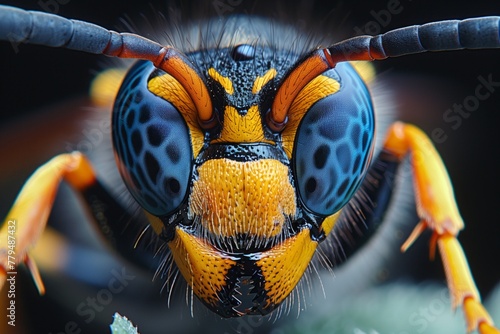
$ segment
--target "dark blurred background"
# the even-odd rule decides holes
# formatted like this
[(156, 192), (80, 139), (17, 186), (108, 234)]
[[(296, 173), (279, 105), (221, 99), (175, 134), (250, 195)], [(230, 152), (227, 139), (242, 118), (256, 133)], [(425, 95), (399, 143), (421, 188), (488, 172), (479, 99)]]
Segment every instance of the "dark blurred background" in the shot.
[[(394, 89), (401, 110), (400, 118), (417, 124), (429, 134), (436, 128), (442, 128), (448, 137), (443, 143), (435, 143), (444, 160), (454, 184), (457, 200), (467, 227), (459, 236), (480, 290), (485, 295), (500, 281), (500, 223), (496, 209), (500, 203), (500, 148), (500, 128), (500, 86), (496, 88), (456, 130), (443, 120), (443, 114), (456, 103), (461, 105), (468, 96), (474, 96), (476, 87), (481, 83), (479, 76), (500, 82), (500, 51), (483, 50), (414, 55), (375, 63), (389, 89)], [(9, 43), (1, 43), (0, 48), (0, 147), (1, 157), (0, 168), (1, 216), (5, 215), (25, 177), (38, 165), (63, 147), (52, 148), (44, 152), (44, 145), (32, 142), (29, 136), (37, 134), (38, 125), (43, 124), (46, 132), (41, 137), (50, 138), (66, 121), (71, 120), (71, 110), (62, 110), (56, 114), (62, 118), (45, 118), (42, 111), (74, 104), (86, 94), (90, 82), (102, 65), (102, 57), (65, 50), (24, 45), (20, 45), (17, 53)], [(500, 8), (495, 1), (414, 1), (408, 0), (283, 2), (279, 5), (269, 1), (205, 1), (201, 2), (161, 1), (77, 1), (30, 1), (18, 0), (1, 3), (33, 10), (41, 10), (45, 7), (63, 16), (91, 22), (116, 30), (124, 25), (121, 17), (142, 22), (141, 13), (149, 15), (153, 12), (149, 4), (158, 11), (165, 11), (172, 5), (179, 7), (184, 16), (194, 13), (196, 17), (235, 13), (256, 13), (270, 17), (289, 12), (299, 25), (307, 27), (313, 22), (323, 22), (325, 36), (331, 36), (332, 42), (355, 35), (360, 29), (368, 32), (366, 24), (373, 21), (370, 27), (383, 32), (400, 27), (445, 19), (459, 19), (488, 15), (500, 15)], [(397, 8), (397, 13), (386, 16), (388, 8)]]

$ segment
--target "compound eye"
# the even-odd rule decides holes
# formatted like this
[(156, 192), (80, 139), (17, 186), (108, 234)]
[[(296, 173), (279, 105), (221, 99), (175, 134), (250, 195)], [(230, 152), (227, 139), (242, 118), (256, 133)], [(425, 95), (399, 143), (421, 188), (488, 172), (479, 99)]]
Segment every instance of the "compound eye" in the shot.
[(313, 213), (324, 216), (332, 215), (339, 210), (351, 199), (363, 180), (371, 158), (374, 132), (374, 120), (373, 109), (369, 93), (365, 85), (359, 76), (348, 63), (337, 64), (336, 69), (328, 72), (336, 71), (340, 84), (340, 88), (337, 92), (318, 101), (307, 111), (298, 129), (294, 149), (294, 170), (300, 199), (305, 207)]
[(177, 109), (169, 102), (155, 95), (148, 90), (148, 82), (151, 75), (156, 69), (150, 62), (139, 62), (128, 73), (117, 96), (113, 112), (113, 141), (118, 168), (125, 183), (130, 192), (140, 205), (151, 214), (158, 216), (166, 215), (179, 209), (185, 199), (191, 175), (193, 156), (189, 131), (183, 118)]

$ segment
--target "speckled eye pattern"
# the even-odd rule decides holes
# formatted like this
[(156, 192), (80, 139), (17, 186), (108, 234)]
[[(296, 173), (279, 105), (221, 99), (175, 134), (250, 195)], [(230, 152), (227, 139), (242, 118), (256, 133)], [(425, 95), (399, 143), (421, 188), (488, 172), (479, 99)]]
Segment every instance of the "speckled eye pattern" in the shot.
[(306, 208), (316, 214), (327, 216), (336, 212), (344, 206), (351, 198), (360, 185), (368, 166), (371, 156), (374, 131), (374, 118), (372, 102), (367, 88), (352, 66), (346, 63), (342, 63), (324, 74), (340, 82), (340, 90), (314, 104), (304, 117), (298, 131), (294, 147), (293, 164), (297, 181), (299, 196)]
[(191, 174), (193, 157), (188, 127), (180, 114), (174, 106), (167, 101), (151, 93), (148, 89), (147, 84), (151, 75), (156, 69), (150, 62), (139, 62), (130, 71), (126, 77), (119, 92), (113, 111), (113, 140), (119, 170), (130, 192), (143, 208), (154, 215), (162, 216), (172, 212), (180, 206), (185, 198)]

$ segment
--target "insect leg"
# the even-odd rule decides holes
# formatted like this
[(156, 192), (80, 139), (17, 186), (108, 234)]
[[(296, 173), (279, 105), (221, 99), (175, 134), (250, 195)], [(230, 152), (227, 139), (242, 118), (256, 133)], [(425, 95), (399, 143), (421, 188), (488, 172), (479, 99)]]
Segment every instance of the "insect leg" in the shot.
[[(15, 239), (14, 257), (9, 257), (9, 249), (7, 243), (0, 244), (0, 290), (5, 282), (7, 272), (16, 265), (20, 263), (25, 263), (30, 271), (40, 293), (44, 294), (44, 287), (35, 264), (29, 255), (30, 249), (37, 241), (45, 227), (55, 199), (60, 183), (65, 180), (76, 190), (81, 193), (96, 220), (101, 231), (108, 240), (115, 241), (119, 238), (121, 239), (113, 245), (122, 254), (132, 253), (137, 236), (148, 226), (135, 223), (126, 225), (132, 218), (127, 212), (104, 188), (97, 179), (94, 171), (88, 159), (78, 151), (72, 153), (58, 155), (37, 169), (24, 185), (0, 230), (0, 240), (8, 240), (8, 236), (12, 235)], [(15, 233), (9, 233), (9, 221), (15, 221)]]
[(413, 243), (424, 230), (428, 228), (433, 231), (430, 248), (432, 259), (437, 245), (440, 252), (452, 300), (453, 307), (463, 306), (468, 331), (479, 330), (480, 334), (493, 333), (500, 333), (494, 326), (490, 316), (481, 303), (480, 297), (471, 274), (466, 258), (461, 246), (456, 237), (464, 225), (455, 201), (451, 183), (443, 162), (428, 137), (420, 130), (414, 126), (397, 122), (390, 127), (384, 145), (384, 150), (398, 159), (402, 159), (410, 153), (414, 182), (417, 212), (421, 220), (401, 248), (403, 252)]
[[(27, 182), (19, 194), (0, 231), (1, 240), (8, 240), (8, 220), (14, 221), (16, 226), (14, 235), (15, 241), (15, 264), (26, 262), (33, 264), (28, 255), (28, 250), (36, 241), (44, 229), (56, 195), (58, 187), (63, 178), (68, 180), (77, 188), (83, 188), (87, 184), (93, 182), (95, 177), (86, 159), (79, 153), (65, 154), (57, 156), (38, 169)], [(0, 248), (0, 288), (5, 281), (6, 273), (12, 262), (9, 262), (7, 245), (3, 244)], [(44, 292), (44, 286), (35, 267), (29, 266), (40, 294)]]

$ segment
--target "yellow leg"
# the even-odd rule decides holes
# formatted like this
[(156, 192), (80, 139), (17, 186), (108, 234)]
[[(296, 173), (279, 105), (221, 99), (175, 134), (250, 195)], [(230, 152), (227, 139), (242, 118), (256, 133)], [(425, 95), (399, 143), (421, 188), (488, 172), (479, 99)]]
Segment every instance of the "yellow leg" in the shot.
[(95, 182), (95, 174), (88, 160), (79, 151), (69, 154), (62, 154), (55, 157), (35, 171), (25, 184), (5, 220), (0, 231), (0, 290), (5, 282), (7, 273), (13, 270), (19, 263), (25, 263), (30, 271), (40, 293), (44, 294), (44, 287), (34, 260), (29, 257), (29, 249), (34, 245), (44, 229), (61, 181), (66, 180), (77, 189), (83, 189)]
[(111, 68), (101, 73), (94, 79), (90, 88), (90, 94), (93, 104), (96, 106), (107, 108), (107, 110), (111, 110), (114, 102), (122, 83), (125, 76), (128, 70), (124, 68)]
[(400, 159), (410, 153), (413, 172), (417, 212), (421, 220), (402, 247), (402, 251), (406, 250), (419, 236), (427, 227), (433, 231), (430, 248), (431, 248), (431, 259), (437, 246), (442, 259), (453, 307), (462, 306), (466, 319), (468, 332), (477, 330), (482, 334), (500, 333), (494, 326), (490, 316), (481, 303), (480, 297), (471, 274), (465, 255), (457, 239), (458, 232), (464, 227), (463, 221), (458, 211), (449, 177), (441, 159), (428, 137), (420, 130), (413, 126), (401, 123), (395, 123), (390, 128), (383, 148)]

